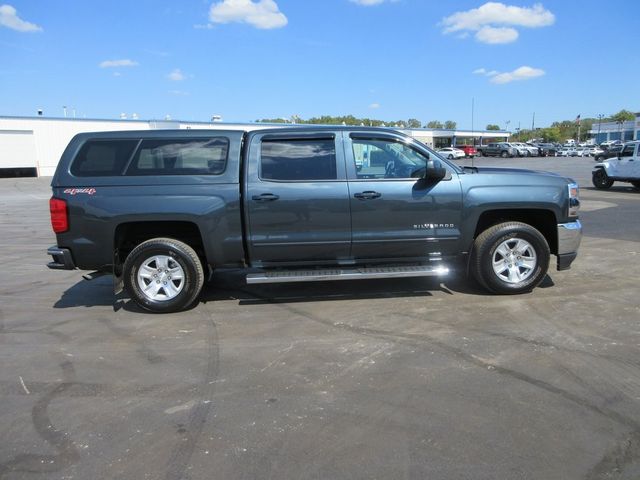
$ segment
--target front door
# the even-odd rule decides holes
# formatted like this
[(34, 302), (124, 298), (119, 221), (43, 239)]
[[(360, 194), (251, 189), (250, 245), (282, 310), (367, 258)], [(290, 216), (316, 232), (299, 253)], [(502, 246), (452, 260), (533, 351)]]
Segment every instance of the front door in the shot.
[(640, 149), (640, 144), (630, 143), (625, 145), (619, 155), (619, 159), (610, 162), (612, 167), (612, 176), (620, 178), (625, 178), (632, 179), (636, 178), (640, 180), (640, 159), (638, 149)]
[(244, 197), (250, 259), (252, 266), (336, 264), (346, 260), (350, 254), (351, 234), (351, 223), (343, 148), (336, 148), (336, 134), (332, 132), (318, 134), (290, 133), (260, 133), (250, 137), (249, 158), (244, 160), (247, 167), (247, 188)]
[(427, 259), (431, 256), (454, 254), (460, 250), (461, 188), (456, 171), (451, 167), (445, 179), (431, 183), (419, 177), (427, 166), (427, 161), (436, 157), (425, 148), (403, 137), (390, 134), (368, 133), (351, 133), (345, 141), (352, 219), (352, 256), (358, 260), (387, 260), (410, 261)]

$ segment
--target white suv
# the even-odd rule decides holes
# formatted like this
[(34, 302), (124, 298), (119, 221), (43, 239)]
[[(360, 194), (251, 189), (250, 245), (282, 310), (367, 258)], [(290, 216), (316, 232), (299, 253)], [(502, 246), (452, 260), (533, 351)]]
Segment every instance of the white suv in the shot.
[(618, 156), (607, 159), (602, 162), (595, 165), (595, 169), (592, 173), (592, 181), (594, 186), (599, 189), (607, 189), (611, 187), (615, 181), (628, 182), (632, 184), (636, 189), (640, 189), (640, 141), (633, 141), (625, 144)]

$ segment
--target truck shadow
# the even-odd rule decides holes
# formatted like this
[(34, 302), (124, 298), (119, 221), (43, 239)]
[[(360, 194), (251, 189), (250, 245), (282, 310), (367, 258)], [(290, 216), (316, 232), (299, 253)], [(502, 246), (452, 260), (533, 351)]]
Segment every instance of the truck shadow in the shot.
[[(238, 271), (218, 272), (204, 287), (199, 301), (203, 303), (221, 301), (237, 301), (239, 305), (254, 305), (274, 303), (292, 303), (390, 298), (431, 297), (437, 292), (443, 292), (449, 295), (491, 296), (492, 295), (462, 275), (453, 275), (446, 279), (417, 277), (370, 280), (351, 280), (335, 282), (328, 281), (320, 282), (254, 285), (246, 285), (244, 272)], [(114, 295), (112, 277), (108, 275), (92, 281), (82, 280), (65, 291), (53, 307), (57, 309), (102, 306), (112, 307), (116, 311), (121, 309), (137, 313), (147, 313), (122, 293)], [(548, 274), (538, 288), (547, 288), (555, 286), (553, 281)]]
[(201, 296), (202, 303), (224, 300), (237, 300), (240, 305), (250, 305), (274, 303), (289, 303), (389, 298), (432, 297), (434, 292), (439, 291), (452, 295), (458, 293), (484, 296), (489, 294), (471, 282), (461, 278), (449, 278), (444, 283), (442, 279), (421, 277), (366, 280), (356, 280), (277, 284), (247, 285), (241, 272), (232, 271), (218, 274), (206, 285)]

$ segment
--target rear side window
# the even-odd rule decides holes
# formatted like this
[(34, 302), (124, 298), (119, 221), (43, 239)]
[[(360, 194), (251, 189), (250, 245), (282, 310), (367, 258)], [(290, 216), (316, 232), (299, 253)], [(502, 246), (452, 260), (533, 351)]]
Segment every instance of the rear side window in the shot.
[(267, 180), (300, 181), (333, 180), (337, 179), (336, 156), (334, 139), (298, 139), (276, 140), (263, 140), (261, 147), (260, 177)]
[(223, 137), (192, 139), (165, 139), (143, 140), (131, 163), (126, 175), (219, 175), (223, 173), (226, 167), (229, 145), (228, 139)]
[(70, 171), (73, 176), (82, 177), (117, 176), (122, 174), (139, 140), (94, 140), (88, 141), (83, 145), (72, 163)]

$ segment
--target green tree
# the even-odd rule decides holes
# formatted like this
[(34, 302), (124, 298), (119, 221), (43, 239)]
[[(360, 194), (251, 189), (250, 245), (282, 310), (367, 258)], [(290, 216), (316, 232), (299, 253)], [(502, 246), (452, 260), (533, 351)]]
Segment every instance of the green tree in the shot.
[(636, 115), (633, 113), (627, 110), (623, 109), (618, 112), (610, 117), (610, 121), (618, 122), (623, 121), (628, 121), (635, 120)]
[(486, 126), (486, 130), (501, 130), (500, 126), (495, 124), (489, 124)]
[(408, 128), (415, 128), (413, 129), (421, 128), (422, 126), (421, 122), (418, 120), (414, 118), (409, 118), (406, 123)]
[(454, 121), (448, 120), (444, 122), (444, 128), (447, 129), (452, 130), (456, 129), (457, 125), (458, 124)]
[(443, 124), (441, 122), (436, 120), (432, 120), (427, 123), (427, 128), (436, 129), (441, 129), (443, 128)]

